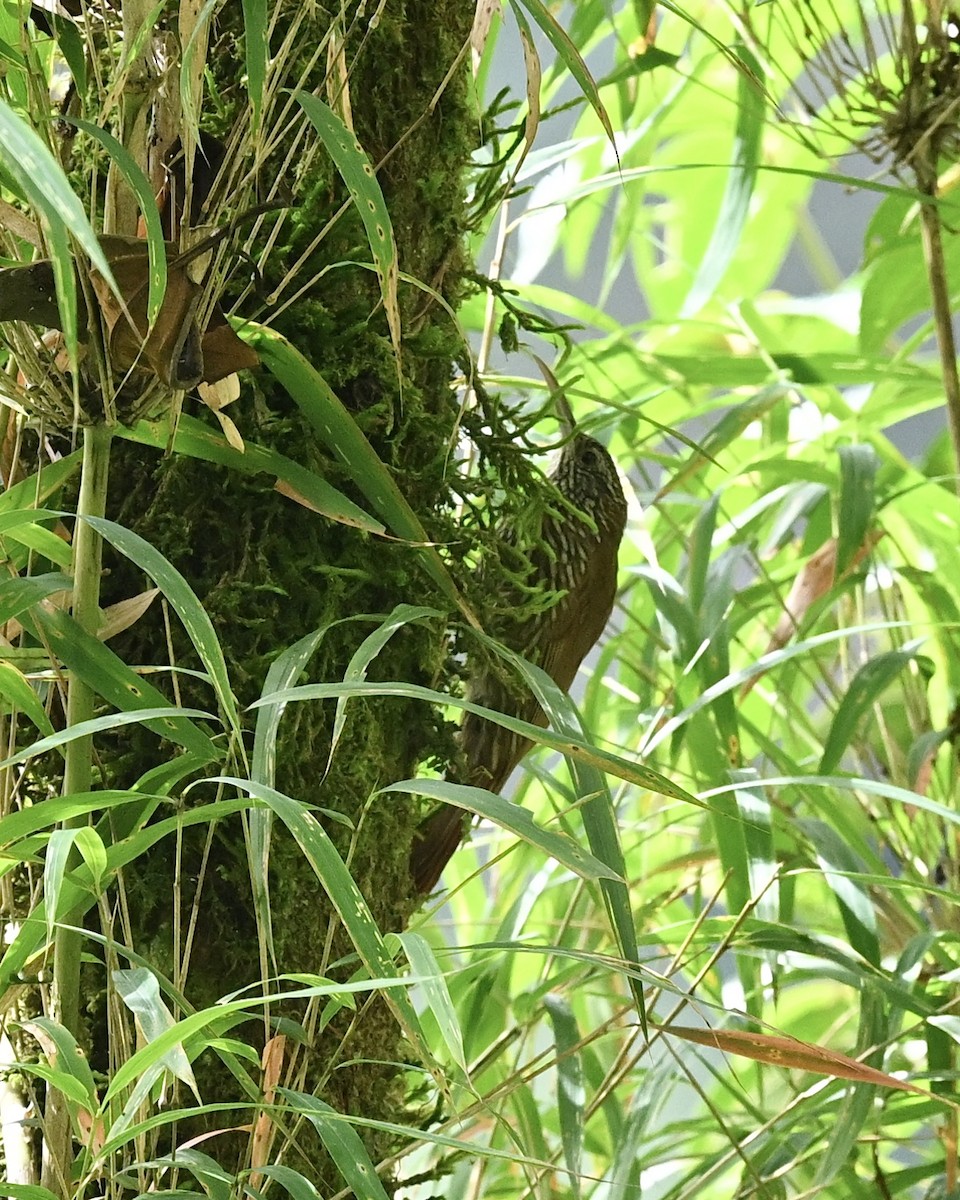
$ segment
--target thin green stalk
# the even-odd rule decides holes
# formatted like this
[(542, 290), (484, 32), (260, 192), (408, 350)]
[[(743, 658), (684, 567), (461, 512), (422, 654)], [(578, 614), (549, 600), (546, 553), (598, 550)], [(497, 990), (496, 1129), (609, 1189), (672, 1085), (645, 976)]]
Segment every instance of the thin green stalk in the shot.
[[(920, 210), (922, 237), (926, 264), (931, 293), (932, 309), (941, 364), (945, 404), (957, 472), (956, 485), (960, 492), (960, 376), (957, 365), (957, 351), (953, 328), (953, 310), (942, 242), (940, 213), (934, 203), (922, 204)], [(924, 170), (917, 170), (919, 189), (935, 198), (937, 189), (935, 169), (927, 164)]]
[[(74, 536), (73, 573), (73, 617), (85, 632), (96, 635), (98, 628), (103, 539), (86, 520), (77, 520)], [(57, 927), (54, 940), (52, 1002), (54, 1019), (76, 1035), (79, 1022), (79, 978), (82, 941), (80, 933)], [(43, 1184), (57, 1195), (68, 1197), (70, 1190), (71, 1136), (69, 1114), (62, 1094), (51, 1086), (48, 1090), (45, 1110)], [(112, 432), (105, 424), (84, 429), (82, 472), (77, 517), (101, 517), (105, 514)], [(62, 795), (91, 791), (93, 745), (90, 736), (67, 743)], [(68, 682), (66, 723), (71, 727), (94, 716), (94, 691), (76, 672), (71, 672)], [(67, 827), (83, 824), (87, 818), (79, 817), (63, 823)]]

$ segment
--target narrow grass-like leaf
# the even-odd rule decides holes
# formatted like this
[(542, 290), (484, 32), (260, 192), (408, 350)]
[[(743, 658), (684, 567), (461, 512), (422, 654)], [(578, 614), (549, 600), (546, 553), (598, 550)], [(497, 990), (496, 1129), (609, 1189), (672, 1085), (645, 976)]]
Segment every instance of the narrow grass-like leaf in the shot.
[[(75, 671), (103, 698), (126, 714), (142, 722), (160, 736), (178, 744), (207, 762), (219, 757), (212, 742), (190, 718), (211, 716), (198, 710), (182, 710), (172, 706), (164, 695), (124, 663), (116, 654), (97, 639), (84, 632), (69, 615), (61, 611), (36, 609), (35, 617), (54, 653), (70, 670)], [(151, 715), (136, 716), (147, 709)], [(93, 721), (83, 723), (92, 728)]]
[(167, 421), (141, 421), (131, 428), (119, 427), (118, 436), (165, 452), (171, 447), (175, 453), (226, 466), (251, 474), (268, 474), (306, 501), (319, 513), (335, 521), (376, 533), (384, 533), (385, 526), (351, 501), (319, 476), (272, 449), (245, 440), (243, 452), (232, 447), (224, 438), (198, 419), (187, 414), (180, 414), (174, 431)]
[(512, 169), (514, 177), (519, 173), (525, 159), (533, 147), (540, 121), (540, 96), (542, 77), (542, 68), (534, 37), (525, 16), (519, 6), (514, 6), (513, 11), (518, 24), (525, 67), (527, 109), (524, 126), (524, 146)]
[(848, 844), (844, 842), (835, 830), (822, 821), (804, 821), (801, 826), (813, 843), (824, 878), (836, 898), (851, 947), (869, 963), (879, 967), (881, 958), (876, 912), (867, 887), (859, 882), (856, 876), (865, 872), (864, 864)]
[(39, 1185), (21, 1184), (0, 1180), (0, 1196), (9, 1197), (13, 1200), (59, 1200), (54, 1194), (45, 1187)]
[(429, 943), (418, 933), (407, 931), (396, 935), (410, 964), (412, 970), (419, 978), (427, 1004), (436, 1021), (441, 1036), (454, 1062), (467, 1075), (467, 1068), (461, 1028), (446, 981)]
[(395, 355), (399, 361), (401, 350), (401, 328), (397, 295), (399, 266), (395, 239), (389, 213), (373, 168), (366, 154), (356, 137), (330, 108), (315, 96), (299, 90), (295, 97), (319, 135), (326, 149), (347, 186), (364, 226), (381, 287), (381, 293)]
[[(135, 723), (143, 723), (149, 726), (151, 722), (163, 723), (163, 735), (177, 741), (174, 732), (168, 732), (167, 726), (174, 721), (179, 722), (193, 717), (212, 719), (212, 715), (201, 710), (179, 708), (166, 704), (155, 708), (137, 709), (96, 718), (68, 727), (38, 741), (0, 761), (0, 769), (25, 761), (58, 748), (73, 740)], [(209, 762), (215, 755), (211, 749), (200, 761)]]
[(579, 51), (556, 19), (540, 0), (514, 0), (525, 8), (550, 42), (561, 61), (568, 70), (597, 116), (616, 153), (616, 140), (612, 124), (600, 97), (599, 90)]
[(64, 171), (38, 135), (7, 105), (0, 101), (0, 160), (10, 178), (33, 209), (40, 214), (48, 237), (66, 345), (71, 358), (75, 360), (77, 345), (77, 299), (73, 257), (66, 232), (72, 234), (113, 289), (117, 291), (111, 270), (82, 204), (71, 188)]
[(862, 718), (883, 692), (910, 663), (915, 660), (923, 639), (917, 639), (901, 649), (886, 652), (871, 659), (860, 668), (852, 679), (832, 721), (818, 769), (820, 774), (828, 774), (837, 768), (844, 753), (855, 736)]
[(256, 137), (262, 120), (269, 53), (268, 36), (268, 14), (266, 0), (242, 0), (244, 27), (245, 62), (247, 75), (246, 88), (251, 107), (251, 134)]
[(98, 1104), (96, 1083), (86, 1055), (80, 1047), (72, 1033), (57, 1022), (45, 1016), (36, 1016), (25, 1022), (23, 1026), (40, 1039), (52, 1067), (69, 1075), (80, 1085), (87, 1109), (91, 1113), (96, 1111)]
[(41, 469), (26, 478), (14, 483), (0, 493), (0, 514), (18, 510), (27, 510), (34, 506), (42, 505), (51, 496), (72, 479), (79, 472), (82, 462), (82, 450), (78, 450), (52, 463), (44, 465)]
[[(417, 685), (388, 682), (348, 683), (304, 685), (262, 698), (249, 706), (254, 709), (270, 704), (319, 699), (334, 699), (341, 695), (352, 696), (394, 696), (448, 706), (471, 712), (539, 744), (545, 745), (567, 756), (660, 794), (690, 803), (699, 807), (709, 807), (665, 776), (638, 763), (597, 748), (581, 737), (562, 735), (491, 709)], [(558, 695), (564, 695), (550, 679), (550, 684)]]
[[(267, 806), (251, 811), (248, 824), (249, 835), (250, 879), (258, 928), (270, 958), (275, 961), (269, 882), (270, 851), (274, 813)], [(250, 772), (252, 781), (271, 787), (275, 786), (277, 737), (284, 706), (279, 704), (262, 707), (257, 714)], [(324, 629), (307, 635), (285, 650), (270, 664), (264, 684), (263, 696), (290, 687), (301, 674), (323, 637)]]
[(257, 351), (270, 371), (289, 393), (317, 433), (349, 470), (355, 483), (396, 535), (415, 544), (429, 574), (476, 630), (480, 623), (456, 587), (436, 549), (430, 544), (425, 530), (394, 479), (348, 411), (320, 374), (289, 342), (275, 331), (249, 323), (237, 330)]
[(93, 879), (94, 890), (99, 894), (102, 890), (103, 880), (107, 870), (107, 854), (103, 841), (95, 828), (88, 826), (82, 826), (72, 831), (75, 835), (74, 844), (88, 868)]
[(240, 731), (239, 713), (231, 688), (223, 652), (209, 616), (181, 573), (145, 539), (120, 525), (102, 518), (86, 517), (87, 521), (111, 544), (150, 576), (176, 611), (192, 643), (208, 672), (226, 719), (238, 736)]
[(756, 902), (754, 911), (760, 918), (773, 922), (778, 919), (779, 909), (777, 878), (779, 867), (775, 850), (770, 803), (759, 782), (759, 776), (754, 769), (742, 769), (731, 773), (736, 786), (735, 796), (747, 854), (750, 896)]
[(567, 998), (556, 992), (544, 995), (543, 1003), (553, 1028), (557, 1062), (557, 1109), (564, 1155), (572, 1195), (576, 1198), (580, 1196), (580, 1180), (585, 1130), (585, 1090), (581, 1052), (578, 1048), (581, 1037), (572, 1008)]
[(873, 446), (869, 444), (840, 445), (841, 484), (837, 524), (836, 578), (841, 578), (854, 563), (861, 547), (867, 539), (875, 509), (875, 480), (879, 461)]
[(69, 575), (61, 573), (50, 573), (39, 575), (7, 578), (0, 582), (0, 625), (16, 617), (46, 597), (57, 592), (68, 591), (73, 587), (73, 578)]
[(424, 796), (465, 809), (489, 820), (520, 838), (585, 880), (615, 880), (622, 883), (623, 878), (615, 869), (588, 852), (571, 838), (541, 827), (535, 823), (529, 810), (495, 793), (477, 787), (423, 777), (395, 782), (382, 789), (379, 794), (398, 792)]
[(295, 1101), (296, 1111), (303, 1114), (314, 1126), (352, 1194), (359, 1200), (388, 1200), (387, 1194), (363, 1143), (353, 1126), (331, 1107), (316, 1097), (280, 1088), (280, 1092), (290, 1101)]
[(0, 661), (0, 695), (10, 706), (28, 717), (41, 733), (48, 736), (53, 735), (54, 731), (53, 726), (35, 691), (23, 674), (12, 663)]
[(129, 804), (137, 804), (149, 799), (163, 801), (164, 797), (143, 792), (105, 790), (98, 792), (52, 797), (41, 804), (36, 804), (12, 812), (0, 819), (0, 846), (7, 846), (36, 832), (51, 828), (62, 822), (67, 822), (76, 817)]
[(48, 941), (52, 940), (55, 923), (57, 919), (61, 886), (72, 849), (77, 830), (73, 829), (56, 829), (51, 833), (44, 860), (43, 887), (44, 903), (46, 911)]
[[(836, 1118), (830, 1138), (826, 1142), (825, 1151), (817, 1166), (815, 1186), (825, 1188), (848, 1167), (876, 1101), (876, 1086), (866, 1083), (856, 1083), (845, 1096)], [(885, 1004), (875, 988), (865, 988), (861, 996), (859, 1025), (857, 1043), (858, 1052), (865, 1053), (872, 1049), (870, 1065), (880, 1067), (884, 1053), (876, 1048), (884, 1045), (889, 1035), (888, 1024), (885, 1018)]]
[[(444, 614), (435, 609), (402, 604), (396, 606), (388, 618), (374, 632), (367, 636), (352, 656), (344, 674), (344, 683), (364, 682), (370, 664), (396, 632), (411, 622), (443, 618)], [(348, 697), (338, 697), (326, 769), (328, 773), (345, 723)]]
[[(303, 805), (270, 787), (247, 780), (229, 777), (222, 777), (213, 781), (228, 784), (268, 805), (294, 838), (329, 897), (360, 956), (371, 975), (376, 977), (396, 976), (396, 966), (384, 943), (378, 927), (363, 896), (330, 839), (312, 813)], [(416, 1014), (404, 989), (394, 987), (384, 992), (384, 998), (417, 1051), (429, 1062), (429, 1053)]]
[(148, 287), (147, 314), (148, 324), (152, 328), (162, 305), (167, 285), (167, 264), (162, 225), (153, 187), (132, 156), (118, 140), (105, 130), (86, 120), (68, 116), (67, 120), (103, 146), (135, 195), (145, 224), (148, 260)]
[(280, 1183), (294, 1200), (323, 1200), (314, 1185), (301, 1174), (289, 1167), (282, 1164), (265, 1164), (257, 1168), (261, 1174)]
[(762, 76), (760, 64), (747, 46), (740, 42), (732, 48), (747, 69), (738, 72), (737, 118), (732, 162), (720, 208), (709, 243), (693, 283), (680, 311), (680, 318), (693, 316), (710, 300), (731, 264), (738, 248), (747, 219), (756, 182), (766, 113), (765, 92), (759, 81)]

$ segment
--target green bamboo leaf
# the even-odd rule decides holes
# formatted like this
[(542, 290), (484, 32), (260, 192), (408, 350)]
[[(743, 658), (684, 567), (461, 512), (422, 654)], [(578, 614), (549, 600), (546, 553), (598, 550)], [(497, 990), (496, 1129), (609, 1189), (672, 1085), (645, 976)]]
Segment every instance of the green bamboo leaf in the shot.
[(348, 411), (320, 374), (283, 336), (265, 327), (248, 323), (238, 328), (238, 333), (258, 351), (265, 365), (295, 401), (318, 435), (346, 467), (357, 486), (396, 535), (415, 544), (428, 572), (444, 593), (459, 609), (474, 628), (479, 628), (479, 622), (456, 587), (436, 549), (430, 544), (425, 530), (394, 479)]
[(377, 534), (384, 533), (384, 526), (315, 473), (273, 450), (250, 442), (245, 442), (243, 451), (235, 449), (221, 436), (197, 418), (181, 413), (173, 430), (168, 419), (153, 421), (142, 420), (132, 427), (118, 427), (117, 435), (135, 443), (152, 447), (165, 453), (171, 449), (176, 453), (225, 466), (247, 473), (273, 475), (279, 483), (287, 485), (288, 492), (303, 498), (313, 509), (332, 520)]
[(209, 616), (181, 573), (145, 539), (120, 525), (102, 518), (84, 517), (109, 543), (126, 556), (152, 578), (177, 613), (192, 643), (208, 672), (222, 710), (234, 732), (239, 736), (241, 725), (235, 697), (232, 692), (223, 652)]
[(764, 89), (759, 82), (762, 76), (760, 64), (749, 48), (741, 42), (731, 48), (746, 68), (738, 71), (737, 118), (732, 162), (720, 208), (710, 241), (679, 315), (681, 319), (694, 316), (712, 297), (732, 262), (746, 223), (756, 183), (763, 133), (766, 121), (766, 101)]
[[(44, 465), (41, 469), (0, 492), (0, 514), (5, 515), (15, 510), (28, 511), (32, 507), (42, 505), (78, 473), (82, 463), (82, 450), (78, 450), (53, 463)], [(52, 512), (47, 512), (48, 517), (57, 516)], [(39, 517), (39, 509), (33, 516)]]
[(56, 1196), (46, 1188), (39, 1185), (19, 1184), (0, 1180), (0, 1196), (9, 1197), (13, 1200), (57, 1200)]
[(31, 207), (39, 214), (48, 238), (67, 351), (75, 361), (77, 350), (77, 302), (74, 257), (67, 234), (71, 233), (117, 294), (111, 270), (82, 204), (71, 188), (63, 169), (37, 134), (5, 103), (0, 102), (0, 161), (14, 184)]
[(69, 575), (62, 573), (49, 573), (40, 575), (21, 577), (11, 577), (0, 582), (0, 624), (4, 624), (32, 607), (48, 596), (58, 592), (71, 591), (74, 579)]
[(605, 862), (586, 851), (572, 838), (537, 825), (527, 809), (488, 790), (468, 785), (457, 784), (444, 780), (421, 777), (393, 783), (381, 789), (378, 794), (398, 792), (423, 796), (460, 807), (491, 821), (530, 844), (580, 877), (587, 880), (613, 880), (623, 883), (623, 876)]
[[(699, 616), (704, 603), (706, 583), (712, 555), (713, 538), (721, 493), (715, 492), (703, 507), (698, 515), (688, 543), (688, 558), (686, 576), (686, 589), (691, 610)], [(705, 632), (701, 629), (697, 629), (698, 643)]]
[(45, 17), (74, 80), (78, 94), (84, 94), (86, 86), (86, 59), (85, 48), (78, 28), (74, 21), (68, 17), (62, 16), (50, 10), (45, 10)]
[(51, 1068), (60, 1073), (69, 1075), (79, 1086), (84, 1105), (89, 1113), (96, 1112), (98, 1104), (96, 1083), (86, 1055), (78, 1044), (73, 1034), (59, 1023), (45, 1016), (37, 1016), (23, 1023), (23, 1027), (40, 1039), (50, 1062)]
[(466, 1077), (467, 1067), (461, 1028), (446, 981), (429, 943), (419, 934), (408, 931), (394, 935), (402, 946), (413, 973), (417, 976), (428, 1006), (436, 1021), (442, 1039), (453, 1060)]
[(568, 70), (597, 116), (616, 154), (616, 140), (612, 124), (603, 104), (596, 84), (577, 48), (541, 0), (514, 0), (524, 7), (549, 40), (560, 60)]
[(163, 229), (153, 187), (132, 156), (118, 140), (105, 130), (90, 122), (76, 117), (66, 116), (67, 120), (103, 146), (135, 195), (145, 224), (149, 268), (147, 314), (148, 324), (152, 328), (163, 302), (167, 284), (167, 265)]
[(251, 104), (251, 134), (256, 137), (262, 120), (269, 53), (268, 14), (266, 0), (242, 0), (243, 11), (246, 76), (246, 90)]
[[(176, 741), (175, 730), (177, 724), (192, 717), (212, 719), (212, 715), (201, 710), (187, 709), (164, 704), (156, 707), (137, 709), (95, 718), (68, 727), (38, 741), (0, 761), (0, 769), (20, 763), (49, 752), (75, 740), (136, 723), (144, 723), (149, 727), (151, 722), (156, 722), (161, 728), (164, 736)], [(211, 749), (200, 761), (209, 762), (215, 755)]]
[(96, 829), (90, 826), (81, 826), (72, 831), (75, 835), (74, 844), (91, 873), (95, 890), (98, 894), (102, 892), (103, 879), (107, 871), (107, 854), (103, 841)]
[(303, 1114), (316, 1129), (351, 1193), (359, 1200), (388, 1200), (387, 1194), (363, 1143), (350, 1122), (324, 1102), (312, 1096), (301, 1093), (294, 1093), (285, 1088), (278, 1089), (288, 1100), (296, 1102), (296, 1111)]
[(55, 924), (59, 913), (60, 894), (64, 876), (77, 833), (77, 829), (57, 829), (51, 832), (44, 861), (43, 892), (46, 915), (48, 942), (52, 941)]
[(322, 1200), (320, 1194), (312, 1183), (299, 1173), (289, 1167), (279, 1164), (267, 1164), (258, 1168), (261, 1174), (269, 1178), (277, 1180), (287, 1191), (294, 1200)]
[(11, 540), (22, 545), (44, 559), (63, 568), (70, 568), (72, 561), (72, 552), (70, 544), (62, 537), (38, 523), (27, 523), (9, 531), (6, 536)]
[(53, 726), (35, 691), (29, 682), (13, 663), (0, 661), (0, 695), (10, 706), (12, 710), (16, 710), (26, 715), (42, 734), (51, 736), (54, 732)]
[[(436, 609), (399, 604), (380, 626), (364, 640), (350, 659), (344, 675), (344, 683), (364, 682), (370, 664), (396, 632), (410, 622), (443, 619), (445, 615)], [(326, 768), (324, 775), (328, 774), (345, 722), (348, 696), (338, 697)]]
[(15, 811), (0, 819), (0, 846), (7, 846), (36, 832), (52, 828), (61, 823), (102, 810), (112, 809), (150, 799), (162, 802), (165, 797), (144, 792), (106, 791), (81, 793), (64, 796), (51, 797), (43, 802)]
[[(257, 927), (271, 961), (275, 960), (269, 880), (270, 854), (274, 813), (268, 806), (251, 811), (249, 822), (249, 853), (251, 865), (250, 878)], [(270, 787), (275, 786), (277, 737), (284, 706), (267, 704), (258, 711), (251, 760), (250, 776), (253, 781)], [(286, 649), (270, 664), (261, 695), (268, 696), (273, 692), (292, 686), (306, 666), (322, 640), (325, 630), (316, 630)]]
[[(141, 721), (161, 737), (177, 743), (204, 761), (214, 760), (219, 756), (211, 741), (190, 718), (211, 716), (199, 710), (184, 710), (170, 705), (166, 697), (129, 667), (111, 650), (86, 632), (67, 614), (58, 610), (35, 609), (34, 616), (37, 624), (42, 627), (51, 649), (70, 670), (75, 671), (101, 696), (128, 717)], [(35, 746), (25, 752), (26, 756), (38, 752)], [(85, 722), (92, 733), (95, 721)]]
[(867, 538), (875, 513), (875, 482), (879, 461), (875, 450), (871, 444), (840, 445), (841, 485), (837, 518), (837, 543), (836, 578), (842, 578)]
[(401, 349), (401, 328), (397, 295), (399, 266), (396, 245), (389, 213), (372, 165), (356, 137), (330, 108), (315, 96), (299, 90), (294, 95), (319, 135), (326, 149), (347, 186), (364, 226), (380, 283), (383, 302), (395, 354), (399, 360)]
[[(385, 945), (379, 929), (363, 896), (329, 837), (311, 812), (303, 805), (270, 787), (247, 780), (230, 777), (217, 777), (213, 782), (225, 783), (269, 806), (294, 838), (328, 895), (367, 970), (375, 977), (397, 976), (396, 966)], [(384, 998), (419, 1054), (429, 1063), (430, 1054), (414, 1009), (403, 987), (394, 987), (384, 992)]]
[(818, 769), (820, 774), (828, 774), (837, 768), (844, 753), (856, 733), (862, 718), (881, 694), (916, 657), (924, 639), (918, 639), (909, 643), (902, 649), (886, 652), (875, 657), (861, 667), (852, 680), (833, 718)]
[(779, 915), (779, 893), (777, 881), (779, 866), (776, 855), (770, 802), (762, 787), (760, 777), (753, 768), (731, 771), (731, 777), (736, 786), (734, 791), (746, 853), (750, 897), (755, 901), (754, 911), (760, 919), (776, 922)]
[[(394, 696), (447, 706), (470, 712), (521, 735), (528, 740), (547, 746), (567, 756), (660, 794), (690, 803), (698, 807), (709, 807), (665, 776), (641, 764), (610, 753), (593, 746), (580, 736), (561, 734), (468, 701), (417, 685), (388, 682), (348, 683), (302, 685), (257, 700), (249, 708), (256, 709), (266, 704), (280, 704), (294, 701), (336, 698), (341, 695), (352, 696)], [(556, 695), (564, 696), (549, 677), (540, 672), (543, 680), (543, 692), (537, 697), (541, 702), (548, 682)]]
[(579, 1047), (581, 1036), (571, 1005), (563, 995), (554, 992), (546, 994), (542, 1000), (553, 1027), (557, 1064), (557, 1088), (556, 1101), (564, 1155), (572, 1194), (576, 1200), (580, 1195), (580, 1180), (584, 1142), (585, 1106), (585, 1090), (582, 1057)]
[[(162, 998), (157, 977), (150, 971), (141, 967), (127, 969), (115, 969), (111, 975), (114, 986), (127, 1008), (135, 1015), (138, 1027), (145, 1041), (149, 1044), (175, 1025), (174, 1019)], [(182, 1044), (178, 1042), (157, 1059), (153, 1066), (155, 1072), (165, 1068), (188, 1086), (196, 1097), (201, 1102), (194, 1075)]]
[[(875, 1107), (878, 1086), (870, 1083), (856, 1082), (848, 1091), (836, 1113), (834, 1127), (817, 1164), (814, 1187), (827, 1189), (836, 1177), (847, 1170), (862, 1136), (864, 1127)], [(883, 1001), (876, 988), (866, 986), (861, 993), (859, 1020), (855, 1057), (874, 1070), (882, 1070), (884, 1065), (883, 1049), (876, 1049), (885, 1045), (890, 1035)], [(927, 1062), (931, 1072), (936, 1070), (932, 1063)]]
[[(236, 1014), (264, 1009), (265, 1004), (349, 993), (363, 993), (375, 990), (407, 987), (411, 981), (392, 976), (356, 982), (315, 984), (284, 991), (267, 992), (241, 998), (228, 998), (202, 1010), (191, 1013), (157, 1034), (153, 1039), (120, 1064), (112, 1074), (103, 1097), (102, 1108), (106, 1110), (109, 1102), (130, 1087), (145, 1070), (159, 1063), (168, 1052), (178, 1045), (186, 1045), (209, 1027), (221, 1026)], [(116, 1137), (116, 1125), (107, 1132), (108, 1140)]]
[(867, 886), (861, 883), (856, 876), (865, 872), (864, 864), (852, 848), (842, 840), (835, 829), (821, 821), (804, 820), (799, 824), (813, 844), (824, 879), (835, 896), (851, 947), (869, 963), (879, 967), (881, 958), (876, 912)]

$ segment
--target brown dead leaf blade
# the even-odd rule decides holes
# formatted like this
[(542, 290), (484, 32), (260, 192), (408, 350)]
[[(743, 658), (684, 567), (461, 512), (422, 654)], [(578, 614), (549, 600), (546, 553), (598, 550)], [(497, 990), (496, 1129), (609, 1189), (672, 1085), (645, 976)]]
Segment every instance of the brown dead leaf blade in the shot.
[[(100, 240), (123, 300), (119, 300), (97, 270), (90, 270), (91, 283), (100, 310), (114, 368), (121, 371), (137, 369), (150, 371), (171, 388), (187, 390), (202, 382), (215, 383), (233, 373), (258, 365), (258, 355), (234, 333), (219, 306), (215, 306), (206, 331), (200, 331), (196, 314), (203, 292), (202, 284), (192, 277), (191, 266), (198, 257), (199, 246), (181, 254), (173, 243), (164, 243), (167, 259), (167, 287), (159, 313), (151, 328), (148, 320), (149, 266), (147, 242), (143, 239), (104, 235)], [(18, 320), (56, 330), (61, 326), (51, 261), (43, 260), (0, 270), (0, 322)], [(89, 322), (80, 287), (79, 335), (83, 340)]]

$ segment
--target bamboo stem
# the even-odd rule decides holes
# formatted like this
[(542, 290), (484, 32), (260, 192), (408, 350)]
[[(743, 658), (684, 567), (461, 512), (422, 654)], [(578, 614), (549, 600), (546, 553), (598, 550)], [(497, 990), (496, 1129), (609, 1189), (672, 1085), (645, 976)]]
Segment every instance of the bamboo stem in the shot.
[[(77, 520), (74, 538), (73, 571), (73, 617), (84, 631), (96, 637), (99, 621), (100, 584), (102, 567), (102, 538), (86, 520)], [(42, 1183), (57, 1196), (69, 1197), (72, 1157), (69, 1113), (61, 1092), (49, 1086), (45, 1105)], [(82, 934), (59, 926), (55, 933), (53, 954), (52, 1015), (62, 1026), (77, 1036), (79, 1023), (79, 982)], [(112, 432), (106, 424), (84, 429), (82, 472), (77, 517), (102, 517), (105, 512)], [(69, 795), (91, 791), (93, 744), (90, 736), (71, 740), (66, 747), (62, 795)], [(76, 672), (69, 673), (66, 720), (69, 727), (91, 718), (94, 712), (94, 691)], [(80, 816), (64, 823), (64, 828), (77, 827), (87, 819)], [(76, 865), (72, 855), (69, 866)]]
[[(960, 492), (960, 377), (958, 373), (956, 343), (953, 326), (953, 314), (943, 248), (939, 211), (935, 203), (921, 203), (920, 210), (922, 238), (939, 353), (948, 423), (957, 471), (955, 485)], [(935, 170), (918, 171), (919, 189), (935, 201), (937, 190)]]

